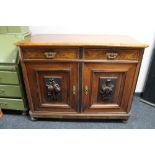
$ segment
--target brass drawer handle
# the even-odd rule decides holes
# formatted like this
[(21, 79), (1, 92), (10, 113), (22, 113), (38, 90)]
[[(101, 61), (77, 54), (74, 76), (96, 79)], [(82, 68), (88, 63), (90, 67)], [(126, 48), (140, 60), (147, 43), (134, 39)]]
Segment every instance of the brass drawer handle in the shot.
[(73, 85), (73, 91), (72, 92), (74, 96), (76, 93), (76, 87), (77, 86)]
[(86, 85), (84, 90), (84, 94), (87, 95), (88, 95), (88, 86)]
[(112, 52), (108, 52), (107, 54), (106, 52), (107, 59), (111, 60), (115, 59), (118, 55), (118, 53)]
[(56, 54), (56, 52), (45, 52), (44, 54), (46, 58), (51, 59), (55, 58)]

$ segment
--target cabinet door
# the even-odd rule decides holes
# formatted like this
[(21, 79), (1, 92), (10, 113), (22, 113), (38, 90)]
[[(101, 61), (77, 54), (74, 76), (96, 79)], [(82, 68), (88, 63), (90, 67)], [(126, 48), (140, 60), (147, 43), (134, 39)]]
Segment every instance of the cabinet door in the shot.
[(84, 63), (83, 66), (83, 103), (82, 108), (83, 106), (83, 111), (88, 112), (127, 112), (127, 110), (129, 106), (129, 100), (131, 96), (131, 92), (133, 87), (132, 83), (133, 83), (135, 73), (136, 69), (136, 64), (114, 64), (108, 63), (110, 64), (102, 63)]
[(78, 64), (74, 63), (57, 63), (53, 62), (52, 64), (50, 63), (27, 63), (26, 66), (28, 80), (30, 95), (29, 94), (29, 99), (31, 110), (37, 111), (41, 111), (62, 112), (70, 112), (77, 111), (78, 106), (77, 102), (78, 96)]

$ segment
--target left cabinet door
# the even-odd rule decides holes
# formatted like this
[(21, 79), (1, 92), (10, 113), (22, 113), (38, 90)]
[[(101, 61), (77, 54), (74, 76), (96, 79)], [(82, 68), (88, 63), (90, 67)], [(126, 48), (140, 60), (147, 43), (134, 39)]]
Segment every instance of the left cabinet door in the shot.
[(79, 98), (78, 89), (78, 64), (76, 63), (60, 62), (62, 63), (56, 62), (36, 63), (30, 62), (32, 63), (27, 63), (25, 64), (26, 70), (26, 75), (28, 80), (29, 94), (29, 99), (30, 107), (31, 111), (41, 111), (60, 112), (74, 112), (78, 111), (78, 96)]

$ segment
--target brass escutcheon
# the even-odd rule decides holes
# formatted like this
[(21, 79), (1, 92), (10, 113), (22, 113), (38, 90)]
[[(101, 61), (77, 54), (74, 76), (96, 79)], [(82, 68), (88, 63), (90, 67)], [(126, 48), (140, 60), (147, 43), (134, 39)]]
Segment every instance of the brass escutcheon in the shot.
[(84, 91), (85, 95), (88, 95), (88, 86), (86, 84)]
[(76, 93), (76, 87), (77, 86), (73, 85), (73, 95), (77, 94)]

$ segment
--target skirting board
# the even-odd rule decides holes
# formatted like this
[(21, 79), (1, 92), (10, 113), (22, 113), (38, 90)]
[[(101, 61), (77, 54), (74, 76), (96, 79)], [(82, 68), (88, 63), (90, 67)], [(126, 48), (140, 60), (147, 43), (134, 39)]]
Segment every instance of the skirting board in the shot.
[(150, 102), (145, 100), (141, 98), (140, 101), (149, 105), (155, 107), (155, 103)]
[(141, 92), (136, 92), (135, 91), (134, 96), (141, 97), (143, 93)]
[(143, 93), (141, 92), (135, 92), (134, 96), (140, 97), (140, 102), (142, 102), (151, 106), (155, 107), (155, 103), (150, 102), (141, 98), (143, 95)]

